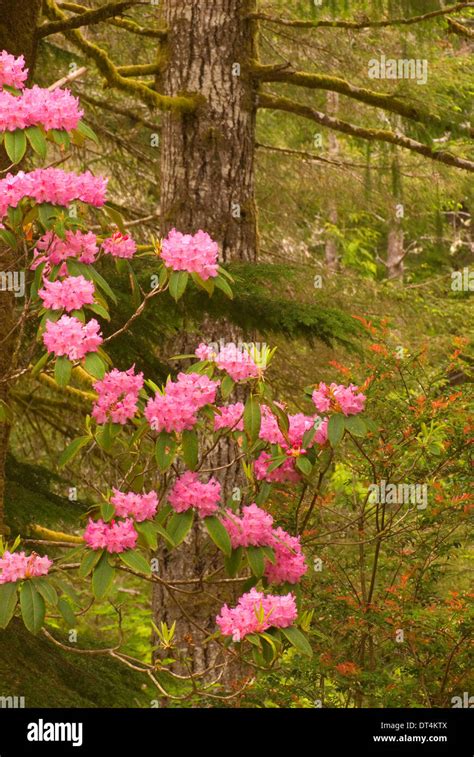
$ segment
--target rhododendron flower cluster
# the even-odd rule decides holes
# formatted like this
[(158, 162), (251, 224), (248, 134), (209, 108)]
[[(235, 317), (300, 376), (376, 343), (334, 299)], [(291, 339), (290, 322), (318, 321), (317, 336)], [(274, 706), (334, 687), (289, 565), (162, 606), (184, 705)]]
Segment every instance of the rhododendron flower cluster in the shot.
[(152, 491), (144, 494), (140, 494), (132, 492), (124, 493), (114, 488), (110, 501), (115, 507), (115, 514), (121, 517), (131, 517), (137, 522), (153, 519), (156, 514), (158, 503), (158, 498), (156, 492)]
[(95, 522), (90, 518), (84, 534), (84, 539), (90, 548), (94, 550), (105, 549), (110, 553), (120, 553), (128, 549), (133, 549), (136, 545), (138, 534), (133, 525), (133, 520), (130, 518), (120, 521), (113, 520), (109, 523), (106, 523), (101, 519)]
[(130, 236), (121, 234), (120, 232), (115, 232), (112, 237), (105, 239), (102, 243), (102, 247), (105, 253), (110, 254), (115, 257), (129, 259), (133, 257), (137, 249), (135, 241)]
[(218, 480), (212, 477), (206, 484), (200, 481), (197, 473), (190, 471), (186, 471), (183, 475), (178, 478), (168, 496), (168, 502), (177, 513), (184, 512), (193, 507), (196, 509), (201, 517), (206, 517), (213, 514), (218, 510), (221, 493), (221, 486)]
[(213, 381), (206, 376), (193, 373), (188, 374), (180, 373), (176, 382), (168, 380), (163, 394), (156, 394), (154, 398), (149, 400), (144, 412), (145, 416), (153, 429), (159, 431), (165, 430), (169, 432), (174, 431), (179, 432), (192, 429), (196, 423), (198, 411), (206, 405), (214, 402), (219, 382)]
[(13, 131), (17, 129), (23, 129), (33, 126), (42, 125), (46, 131), (53, 129), (65, 130), (69, 131), (76, 128), (83, 112), (79, 107), (79, 101), (67, 90), (59, 89), (52, 91), (35, 86), (29, 89), (25, 89), (20, 96), (15, 96), (6, 91), (0, 92), (0, 131)]
[(271, 444), (277, 444), (281, 446), (283, 450), (288, 451), (298, 449), (302, 450), (303, 442), (304, 433), (318, 424), (318, 429), (308, 447), (312, 446), (316, 443), (323, 444), (327, 439), (327, 420), (322, 420), (317, 416), (308, 416), (301, 413), (288, 416), (289, 427), (285, 438), (278, 425), (277, 418), (267, 406), (262, 406), (261, 410), (262, 414), (261, 426), (259, 435), (261, 439), (267, 441)]
[(300, 543), (300, 538), (292, 536), (281, 528), (273, 529), (273, 538), (269, 545), (274, 549), (275, 555), (275, 562), (266, 561), (265, 571), (265, 575), (271, 583), (276, 584), (287, 582), (293, 584), (299, 582), (301, 578), (307, 571), (307, 567)]
[(239, 431), (243, 431), (244, 427), (243, 422), (243, 418), (244, 406), (242, 402), (238, 402), (233, 404), (229, 404), (218, 408), (219, 412), (214, 419), (214, 430), (216, 431), (227, 428)]
[(84, 325), (77, 318), (64, 315), (56, 322), (47, 320), (43, 339), (44, 343), (49, 352), (53, 353), (57, 356), (66, 356), (71, 360), (81, 360), (88, 352), (95, 352), (103, 341), (98, 322), (94, 319), (92, 319)]
[(206, 232), (199, 230), (195, 235), (183, 234), (173, 228), (162, 242), (162, 250), (161, 255), (165, 266), (176, 271), (185, 271), (198, 274), (204, 280), (218, 276), (218, 246)]
[(16, 57), (3, 50), (0, 54), (0, 89), (6, 86), (18, 89), (22, 89), (27, 78), (28, 74), (28, 69), (25, 69), (25, 61), (23, 55)]
[(88, 171), (82, 174), (69, 173), (57, 168), (37, 169), (29, 173), (21, 171), (14, 175), (9, 173), (6, 177), (0, 180), (0, 219), (5, 216), (9, 207), (16, 207), (24, 197), (29, 197), (39, 203), (49, 203), (62, 206), (66, 206), (74, 200), (79, 200), (97, 207), (102, 206), (105, 202), (107, 179), (96, 177)]
[(240, 546), (267, 546), (272, 542), (273, 536), (272, 531), (273, 519), (271, 515), (264, 510), (260, 508), (255, 504), (242, 507), (242, 516), (238, 515), (231, 510), (227, 509), (227, 517), (222, 521), (229, 534), (232, 546), (234, 549)]
[(312, 398), (317, 409), (321, 412), (326, 412), (330, 410), (341, 412), (346, 416), (358, 414), (364, 410), (366, 398), (364, 394), (360, 393), (357, 386), (353, 384), (346, 386), (333, 383), (328, 387), (325, 383), (321, 382), (317, 390), (313, 391)]
[(34, 552), (28, 557), (25, 552), (13, 552), (5, 551), (2, 557), (0, 557), (0, 584), (15, 582), (19, 580), (46, 575), (53, 563), (47, 556), (41, 557)]
[(45, 280), (43, 288), (37, 293), (43, 301), (44, 308), (54, 310), (59, 310), (64, 309), (69, 312), (81, 309), (83, 305), (94, 303), (94, 293), (95, 289), (94, 284), (83, 276), (80, 275), (76, 277), (72, 276), (62, 280), (51, 281)]
[(217, 367), (221, 370), (227, 372), (234, 381), (239, 381), (259, 377), (263, 371), (257, 365), (254, 360), (249, 349), (238, 346), (234, 343), (229, 343), (220, 348), (217, 353), (208, 345), (201, 343), (195, 351), (195, 355), (201, 360), (208, 360), (216, 363)]
[(277, 467), (270, 472), (269, 469), (273, 462), (271, 455), (263, 451), (255, 461), (254, 466), (254, 470), (257, 480), (264, 480), (271, 483), (297, 483), (300, 479), (300, 475), (296, 469), (295, 464), (295, 458), (290, 457)]
[(247, 634), (262, 632), (271, 627), (283, 628), (291, 626), (297, 617), (297, 611), (295, 598), (293, 594), (281, 595), (266, 595), (253, 588), (247, 593), (241, 596), (235, 608), (229, 608), (227, 604), (222, 607), (221, 614), (217, 616), (216, 621), (223, 635), (232, 636), (233, 642), (240, 642)]
[(109, 421), (123, 425), (136, 415), (139, 393), (143, 386), (143, 373), (135, 374), (133, 365), (128, 371), (124, 372), (114, 369), (105, 375), (103, 379), (94, 383), (94, 388), (98, 393), (98, 398), (93, 407), (92, 414), (98, 423), (105, 423)]
[[(88, 264), (94, 263), (98, 250), (96, 235), (91, 232), (85, 233), (78, 231), (74, 232), (67, 229), (64, 240), (55, 235), (52, 231), (48, 231), (45, 235), (38, 240), (34, 253), (34, 258), (31, 267), (33, 269), (37, 268), (41, 263), (46, 263), (53, 266), (61, 264), (69, 258), (77, 258), (81, 263)], [(61, 270), (60, 275), (66, 275)]]

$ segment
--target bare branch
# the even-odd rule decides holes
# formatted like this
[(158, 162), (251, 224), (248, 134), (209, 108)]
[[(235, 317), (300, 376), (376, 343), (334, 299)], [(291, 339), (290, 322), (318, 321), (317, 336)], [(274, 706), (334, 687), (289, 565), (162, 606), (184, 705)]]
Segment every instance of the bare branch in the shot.
[(86, 67), (82, 67), (71, 73), (55, 82), (47, 88), (51, 91), (53, 91), (65, 85), (82, 77), (86, 73), (87, 69)]
[(474, 38), (474, 30), (470, 29), (466, 26), (458, 22), (453, 19), (448, 18), (447, 22), (451, 32), (457, 34), (461, 36), (465, 36), (469, 38)]
[(295, 114), (314, 121), (319, 124), (331, 129), (356, 137), (371, 141), (380, 141), (394, 144), (439, 162), (469, 171), (474, 173), (474, 162), (457, 156), (447, 151), (438, 151), (425, 144), (418, 142), (399, 133), (381, 129), (370, 129), (349, 123), (328, 115), (310, 107), (299, 103), (288, 98), (270, 96), (265, 94), (260, 94), (257, 106), (261, 108), (279, 110)]
[[(167, 30), (141, 27), (140, 25), (130, 19), (125, 18), (111, 17), (106, 20), (106, 23), (121, 28), (138, 35), (161, 39), (167, 38)], [(85, 6), (75, 3), (63, 2), (58, 4), (58, 7), (65, 10), (82, 14), (91, 10)]]
[(122, 0), (119, 2), (106, 3), (103, 7), (85, 11), (74, 17), (69, 17), (64, 14), (64, 18), (47, 22), (39, 26), (37, 30), (37, 34), (40, 39), (49, 35), (99, 23), (104, 21), (111, 17), (121, 14), (125, 10), (135, 5), (143, 4), (142, 0)]
[(94, 106), (128, 118), (138, 123), (141, 123), (148, 128), (154, 131), (159, 127), (159, 123), (151, 121), (135, 111), (130, 110), (93, 97), (88, 94), (81, 91), (79, 94), (80, 99)]

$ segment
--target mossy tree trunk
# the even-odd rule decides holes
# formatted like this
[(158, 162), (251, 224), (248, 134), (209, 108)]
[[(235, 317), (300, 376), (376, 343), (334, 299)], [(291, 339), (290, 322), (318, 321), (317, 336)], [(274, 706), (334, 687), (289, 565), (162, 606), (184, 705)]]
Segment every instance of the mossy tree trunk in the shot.
[[(30, 74), (34, 66), (36, 54), (36, 29), (41, 8), (41, 0), (0, 0), (0, 51), (5, 50), (15, 55), (24, 55)], [(8, 402), (9, 382), (5, 380), (11, 370), (14, 348), (15, 298), (12, 292), (0, 291), (0, 401)], [(5, 463), (8, 446), (10, 426), (5, 423), (0, 423), (0, 534), (5, 532), (4, 511)], [(16, 258), (12, 250), (0, 246), (0, 272), (18, 271)], [(10, 162), (3, 149), (0, 149), (0, 170), (4, 171), (9, 166)]]

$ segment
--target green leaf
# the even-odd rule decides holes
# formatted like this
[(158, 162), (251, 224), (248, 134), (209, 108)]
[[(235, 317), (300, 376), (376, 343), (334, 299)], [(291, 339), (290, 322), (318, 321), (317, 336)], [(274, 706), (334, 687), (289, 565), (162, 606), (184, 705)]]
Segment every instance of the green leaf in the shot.
[(182, 513), (174, 513), (168, 524), (167, 531), (175, 546), (178, 546), (186, 537), (192, 527), (194, 516), (194, 510), (192, 508)]
[(103, 379), (106, 372), (106, 367), (104, 363), (100, 357), (96, 352), (90, 352), (85, 356), (84, 366), (85, 370), (93, 377), (99, 379)]
[(330, 417), (328, 424), (328, 438), (332, 446), (335, 447), (342, 439), (344, 434), (345, 426), (345, 419), (343, 415), (338, 412)]
[(76, 129), (77, 133), (78, 132), (88, 139), (92, 140), (94, 142), (99, 146), (99, 139), (95, 133), (84, 121), (80, 121)]
[(227, 399), (230, 395), (235, 387), (235, 383), (232, 378), (228, 375), (226, 375), (221, 382), (220, 388), (223, 399)]
[(272, 547), (268, 546), (264, 546), (260, 548), (262, 549), (265, 556), (272, 564), (276, 564), (276, 558), (275, 551)]
[(110, 315), (107, 309), (102, 305), (98, 303), (94, 303), (86, 306), (88, 310), (89, 310), (103, 318), (108, 321), (110, 321)]
[(246, 402), (244, 410), (244, 429), (251, 441), (255, 441), (259, 435), (261, 423), (261, 411), (259, 401), (252, 395), (250, 395)]
[(80, 577), (84, 578), (91, 573), (102, 556), (103, 552), (102, 550), (87, 550), (84, 555), (78, 572)]
[(224, 292), (224, 293), (229, 299), (233, 299), (234, 295), (230, 286), (226, 279), (219, 275), (213, 278), (214, 283), (217, 288)]
[(189, 278), (189, 274), (185, 271), (176, 271), (171, 274), (169, 284), (169, 290), (171, 295), (176, 302), (181, 298), (185, 291)]
[(189, 469), (194, 470), (198, 462), (199, 445), (197, 432), (192, 430), (185, 430), (182, 434), (182, 448), (184, 461)]
[(358, 416), (350, 416), (345, 419), (345, 427), (352, 435), (360, 437), (364, 437), (367, 433), (367, 426), (363, 419)]
[(76, 617), (69, 602), (66, 598), (62, 597), (58, 601), (58, 608), (66, 624), (70, 628), (74, 628), (76, 624)]
[(294, 626), (280, 629), (283, 634), (292, 645), (299, 651), (308, 657), (312, 657), (313, 653), (310, 643), (306, 637), (299, 629)]
[(232, 553), (232, 549), (230, 537), (226, 528), (216, 516), (209, 516), (204, 518), (204, 523), (210, 537), (217, 546), (226, 556), (230, 558)]
[(89, 436), (81, 436), (72, 441), (66, 448), (61, 455), (59, 461), (59, 468), (63, 467), (66, 465), (74, 458), (81, 448), (88, 444), (91, 440)]
[(26, 151), (27, 143), (25, 132), (21, 129), (17, 129), (14, 131), (9, 131), (5, 132), (4, 144), (8, 156), (13, 164), (19, 163), (22, 159)]
[(157, 463), (161, 471), (164, 472), (169, 468), (174, 459), (177, 446), (176, 438), (168, 432), (163, 431), (159, 433), (156, 441), (155, 456)]
[(11, 582), (0, 585), (0, 629), (6, 628), (14, 614), (18, 600), (17, 593), (18, 586), (17, 582)]
[(306, 476), (310, 475), (313, 469), (311, 462), (306, 458), (301, 456), (296, 459), (296, 468)]
[(18, 246), (16, 238), (14, 234), (6, 229), (0, 229), (0, 239), (5, 243), (11, 248), (16, 250)]
[(246, 549), (248, 561), (250, 567), (253, 574), (258, 578), (262, 577), (264, 573), (265, 563), (264, 559), (265, 555), (263, 549), (260, 547), (251, 546)]
[(31, 146), (35, 152), (39, 155), (42, 160), (46, 157), (47, 151), (47, 143), (44, 135), (42, 130), (37, 126), (31, 126), (26, 129), (26, 136)]
[(56, 606), (58, 602), (58, 596), (56, 591), (54, 587), (47, 578), (43, 577), (37, 577), (32, 579), (31, 580), (35, 587), (39, 592), (47, 603), (51, 605)]
[(64, 388), (69, 384), (71, 376), (72, 370), (72, 364), (70, 360), (65, 356), (58, 356), (55, 363), (54, 374), (57, 385)]
[(145, 521), (143, 522), (135, 524), (135, 528), (139, 534), (143, 537), (147, 547), (148, 547), (156, 551), (158, 542), (157, 537), (157, 529), (155, 524), (149, 521)]
[(114, 579), (115, 573), (115, 569), (110, 565), (107, 553), (104, 552), (101, 557), (94, 571), (92, 579), (92, 587), (94, 595), (98, 600), (104, 598), (110, 589)]
[(109, 502), (103, 502), (101, 505), (101, 515), (104, 522), (109, 522), (115, 513), (115, 508), (113, 504)]
[(105, 212), (113, 222), (117, 226), (119, 230), (123, 235), (127, 235), (127, 231), (121, 213), (109, 204), (105, 204), (103, 208)]
[(238, 547), (237, 549), (233, 549), (230, 557), (226, 557), (224, 561), (226, 570), (230, 577), (235, 577), (238, 573), (242, 562), (243, 552), (243, 547)]
[(31, 374), (33, 377), (38, 375), (42, 370), (44, 368), (48, 361), (50, 356), (49, 353), (44, 353), (41, 357), (33, 367), (31, 370)]
[(55, 143), (60, 146), (69, 147), (70, 142), (70, 138), (68, 132), (63, 129), (50, 129), (49, 134), (52, 138)]
[(32, 582), (28, 580), (23, 583), (20, 592), (20, 603), (23, 620), (26, 627), (33, 634), (37, 634), (43, 625), (45, 614), (45, 603), (43, 598), (36, 589)]
[(147, 575), (151, 575), (151, 568), (150, 564), (140, 552), (136, 550), (127, 550), (119, 554), (121, 561), (131, 569), (139, 573)]

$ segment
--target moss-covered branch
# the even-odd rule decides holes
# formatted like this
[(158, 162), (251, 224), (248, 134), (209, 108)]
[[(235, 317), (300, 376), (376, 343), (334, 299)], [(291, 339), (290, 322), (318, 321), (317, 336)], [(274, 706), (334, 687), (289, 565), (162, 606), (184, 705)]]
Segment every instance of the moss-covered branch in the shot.
[(64, 14), (64, 18), (50, 21), (40, 25), (37, 30), (37, 34), (39, 38), (66, 31), (103, 22), (109, 18), (120, 14), (125, 10), (137, 4), (142, 4), (142, 0), (122, 0), (119, 2), (114, 2), (108, 3), (100, 8), (86, 10), (73, 18)]
[(120, 66), (116, 69), (118, 73), (122, 76), (126, 77), (143, 76), (157, 74), (162, 70), (160, 64), (143, 64), (141, 65), (134, 65)]
[[(151, 107), (155, 107), (164, 110), (172, 110), (182, 112), (193, 112), (198, 106), (198, 97), (186, 96), (166, 96), (158, 93), (150, 87), (144, 84), (122, 76), (105, 51), (94, 43), (90, 42), (76, 29), (63, 31), (65, 38), (86, 56), (93, 60), (99, 71), (110, 86), (127, 92), (137, 97)], [(67, 18), (66, 14), (58, 8), (54, 0), (45, 0), (45, 10), (49, 18), (58, 19)]]
[(307, 20), (291, 19), (274, 16), (263, 12), (255, 12), (248, 15), (249, 18), (266, 21), (280, 25), (304, 29), (327, 28), (332, 28), (358, 30), (370, 28), (378, 28), (402, 25), (411, 25), (430, 20), (437, 17), (462, 11), (467, 8), (474, 7), (474, 2), (461, 2), (451, 6), (424, 14), (406, 18), (386, 19), (374, 21), (367, 18), (360, 21), (332, 20), (323, 20), (317, 21)]
[[(137, 35), (150, 37), (160, 39), (165, 39), (167, 35), (167, 29), (146, 28), (141, 26), (131, 19), (115, 17), (111, 17), (106, 20), (106, 23), (126, 30)], [(62, 3), (57, 3), (59, 8), (75, 13), (79, 13), (82, 14), (91, 10), (85, 6), (76, 3), (64, 2)]]
[(447, 20), (450, 31), (456, 34), (470, 38), (474, 38), (474, 31), (463, 24), (458, 22), (453, 19), (448, 18)]
[(315, 109), (288, 98), (276, 97), (265, 94), (260, 94), (257, 107), (283, 111), (304, 117), (326, 127), (354, 137), (370, 141), (378, 141), (390, 143), (404, 148), (428, 158), (432, 160), (469, 171), (474, 173), (474, 162), (457, 156), (450, 152), (442, 150), (438, 150), (398, 133), (383, 129), (372, 129), (358, 126), (328, 115)]
[(81, 101), (85, 101), (91, 105), (108, 111), (112, 113), (126, 117), (137, 123), (140, 123), (153, 131), (157, 129), (159, 125), (159, 122), (154, 122), (144, 117), (139, 112), (122, 107), (120, 107), (103, 100), (95, 98), (81, 91), (79, 94)]
[[(366, 104), (386, 110), (423, 124), (444, 129), (453, 122), (446, 123), (437, 115), (429, 113), (418, 108), (406, 101), (400, 99), (390, 93), (383, 93), (365, 88), (355, 86), (346, 80), (339, 77), (323, 75), (293, 70), (290, 65), (283, 67), (281, 65), (269, 66), (262, 65), (257, 62), (253, 62), (249, 70), (258, 80), (266, 82), (282, 82), (306, 88), (333, 91)], [(474, 131), (472, 127), (465, 125), (459, 125), (459, 130), (468, 132), (472, 137)]]

